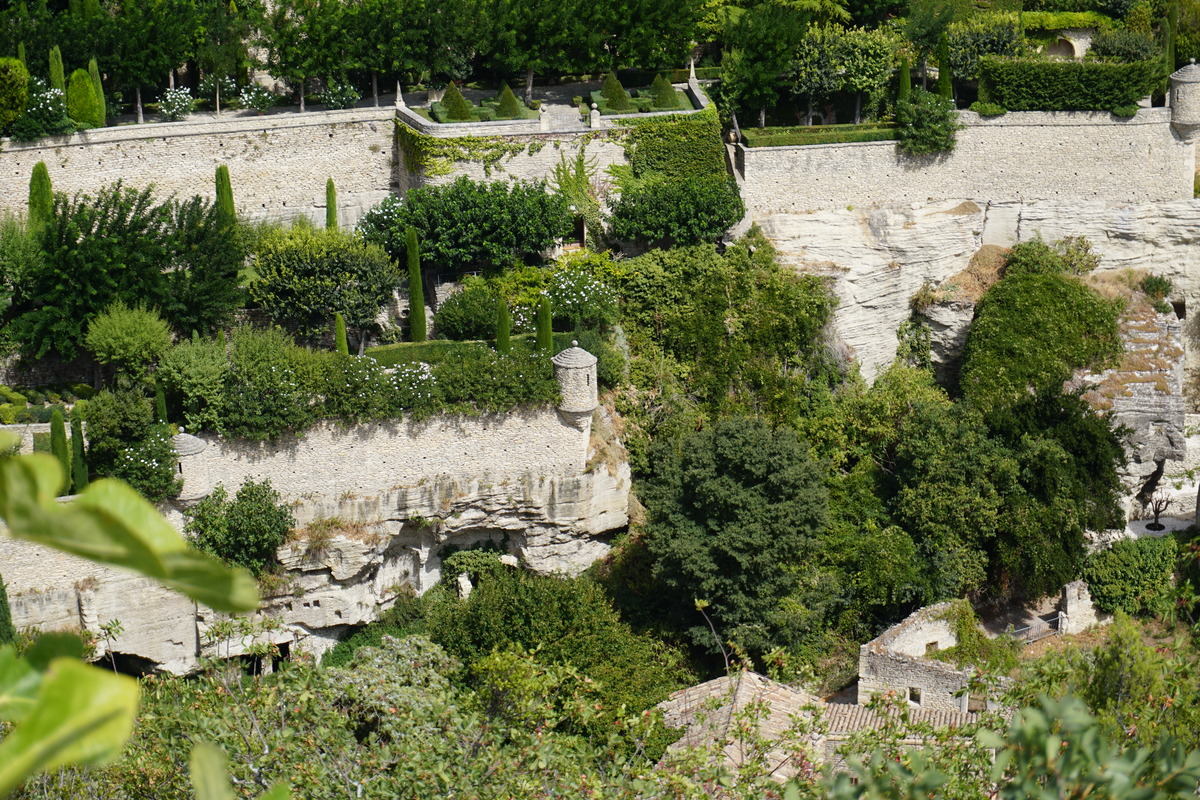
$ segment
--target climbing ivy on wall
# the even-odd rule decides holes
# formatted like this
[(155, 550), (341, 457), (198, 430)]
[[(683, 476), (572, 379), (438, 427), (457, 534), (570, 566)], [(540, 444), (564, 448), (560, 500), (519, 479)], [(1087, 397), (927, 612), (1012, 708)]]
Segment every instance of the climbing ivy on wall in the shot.
[[(482, 164), (485, 174), (490, 176), (493, 168), (503, 169), (500, 164), (522, 153), (534, 155), (551, 142), (540, 138), (526, 142), (500, 136), (472, 136), (441, 138), (422, 133), (397, 120), (397, 142), (408, 170), (428, 178), (438, 177), (451, 174), (456, 163), (476, 162)], [(581, 143), (585, 144), (594, 137), (587, 134)]]
[(708, 177), (726, 172), (720, 124), (715, 106), (711, 105), (699, 113), (617, 121), (627, 128), (622, 141), (635, 177), (644, 177), (653, 173), (664, 173), (676, 177)]

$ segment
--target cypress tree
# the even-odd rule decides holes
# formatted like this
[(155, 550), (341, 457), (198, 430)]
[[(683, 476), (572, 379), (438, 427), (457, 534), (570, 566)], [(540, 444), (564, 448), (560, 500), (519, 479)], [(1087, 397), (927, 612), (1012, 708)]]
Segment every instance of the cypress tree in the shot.
[(68, 86), (67, 97), (67, 106), (68, 116), (78, 124), (90, 127), (102, 127), (104, 123), (101, 106), (96, 95), (95, 85), (88, 70), (78, 69), (72, 72)]
[(408, 227), (406, 234), (407, 261), (409, 282), (410, 323), (411, 338), (413, 342), (423, 342), (427, 340), (427, 332), (422, 273), (418, 245), (416, 228)]
[(499, 97), (499, 103), (496, 116), (500, 119), (516, 119), (522, 117), (522, 107), (509, 86), (505, 83), (502, 87)]
[(99, 107), (98, 119), (100, 120), (99, 127), (103, 127), (106, 123), (107, 119), (107, 112), (106, 103), (103, 86), (96, 59), (92, 58), (89, 62), (88, 71), (94, 85)]
[(951, 68), (949, 56), (948, 34), (943, 31), (939, 40), (938, 51), (938, 67), (939, 73), (937, 90), (940, 96), (953, 100), (953, 90)]
[(45, 162), (39, 161), (34, 167), (32, 172), (29, 189), (28, 210), (29, 227), (31, 231), (40, 230), (51, 218), (53, 211), (53, 194), (51, 181)]
[(28, 67), (26, 56), (25, 45), (23, 41), (18, 43), (17, 58), (24, 66)]
[(348, 345), (345, 321), (341, 312), (335, 313), (335, 340), (337, 352), (342, 355), (348, 355)]
[(16, 631), (13, 625), (11, 617), (11, 612), (8, 601), (6, 588), (2, 576), (0, 576), (0, 646), (14, 643), (16, 639)]
[(217, 167), (215, 179), (216, 185), (216, 196), (217, 214), (222, 225), (226, 227), (232, 227), (236, 222), (236, 215), (228, 166), (222, 164)]
[(69, 450), (64, 419), (60, 408), (55, 408), (52, 413), (50, 423), (50, 443), (51, 453), (58, 461), (62, 469), (62, 488), (65, 492), (71, 486), (71, 455)]
[(168, 423), (168, 417), (164, 390), (161, 382), (156, 377), (155, 384), (155, 414), (156, 422), (163, 424)]
[(911, 101), (911, 93), (912, 87), (910, 63), (907, 57), (902, 57), (899, 72), (899, 80), (897, 94), (897, 105), (907, 103)]
[(66, 89), (65, 76), (65, 72), (59, 46), (56, 45), (50, 49), (49, 60), (49, 75), (51, 88), (57, 89), (65, 94)]
[(675, 89), (671, 84), (662, 74), (657, 74), (651, 88), (652, 94), (654, 99), (652, 105), (656, 108), (662, 108), (666, 109), (675, 108), (679, 105), (678, 95)]
[(474, 117), (470, 103), (465, 99), (455, 84), (451, 82), (447, 88), (441, 102), (447, 118), (456, 121), (473, 121)]
[(610, 110), (619, 111), (629, 108), (630, 104), (628, 96), (614, 71), (607, 74), (602, 87), (601, 94)]
[(498, 314), (496, 342), (496, 349), (499, 354), (508, 354), (511, 349), (511, 318), (507, 300), (502, 296), (498, 296)]
[(553, 348), (553, 339), (551, 306), (549, 297), (543, 294), (539, 301), (536, 319), (536, 347), (539, 351), (550, 352)]
[(337, 201), (336, 188), (332, 178), (328, 178), (326, 186), (326, 229), (338, 229)]
[(88, 486), (88, 471), (84, 451), (84, 437), (82, 427), (82, 418), (80, 413), (77, 411), (72, 414), (71, 425), (72, 468), (73, 472), (73, 492), (77, 494), (83, 491)]

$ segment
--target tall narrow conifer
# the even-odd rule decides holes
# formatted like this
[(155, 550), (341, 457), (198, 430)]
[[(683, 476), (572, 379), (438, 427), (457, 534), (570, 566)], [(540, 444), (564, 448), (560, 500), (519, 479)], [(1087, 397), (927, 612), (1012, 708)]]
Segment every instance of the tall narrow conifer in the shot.
[(499, 354), (508, 354), (511, 349), (511, 317), (507, 300), (501, 295), (497, 299), (498, 303), (496, 349)]
[(948, 35), (944, 30), (940, 38), (938, 48), (938, 69), (939, 73), (937, 86), (938, 94), (947, 99), (953, 99), (953, 93), (952, 72), (949, 55)]
[(65, 94), (66, 90), (65, 75), (64, 67), (59, 46), (56, 45), (51, 48), (49, 55), (49, 75), (51, 88), (57, 89)]
[(39, 161), (33, 168), (29, 186), (28, 213), (29, 227), (31, 231), (40, 230), (51, 218), (53, 211), (53, 194), (51, 181), (45, 162)]
[(89, 60), (88, 71), (93, 83), (95, 89), (99, 110), (98, 118), (100, 128), (107, 124), (107, 110), (102, 81), (97, 62), (95, 58)]
[(60, 408), (55, 408), (52, 413), (50, 423), (50, 443), (51, 453), (58, 461), (62, 469), (62, 486), (61, 491), (65, 494), (71, 487), (71, 456), (68, 446), (64, 418)]
[(326, 186), (326, 229), (334, 229), (338, 228), (338, 216), (336, 188), (332, 178), (328, 178)]
[(222, 164), (217, 167), (215, 177), (217, 214), (221, 224), (227, 227), (232, 227), (236, 222), (236, 215), (229, 171), (227, 165)]
[(548, 296), (543, 294), (540, 299), (537, 310), (536, 323), (536, 346), (539, 351), (550, 352), (553, 348), (552, 313), (550, 300)]
[(26, 56), (25, 45), (23, 41), (18, 43), (17, 58), (24, 66), (28, 67)]
[(416, 228), (408, 227), (406, 234), (406, 244), (409, 285), (410, 325), (411, 338), (413, 342), (423, 342), (427, 340), (427, 331), (422, 272), (418, 244)]
[(11, 619), (11, 612), (8, 601), (6, 587), (2, 577), (0, 577), (0, 646), (14, 643), (16, 638), (16, 632)]
[(168, 416), (164, 388), (160, 380), (155, 379), (155, 414), (156, 422), (163, 424), (168, 423)]
[(899, 72), (899, 80), (897, 92), (897, 104), (903, 104), (911, 101), (912, 84), (910, 63), (907, 57), (902, 57)]
[(68, 116), (79, 124), (95, 128), (104, 126), (103, 111), (96, 95), (95, 83), (87, 70), (77, 69), (71, 75), (67, 92), (67, 108)]
[(348, 344), (345, 320), (341, 312), (335, 313), (335, 342), (337, 352), (342, 355), (348, 355)]

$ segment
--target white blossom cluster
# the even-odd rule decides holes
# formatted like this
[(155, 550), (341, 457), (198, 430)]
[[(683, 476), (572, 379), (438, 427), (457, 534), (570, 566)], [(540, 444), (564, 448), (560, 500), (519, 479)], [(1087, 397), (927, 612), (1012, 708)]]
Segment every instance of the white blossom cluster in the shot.
[(173, 89), (166, 89), (159, 98), (159, 111), (170, 120), (175, 121), (181, 120), (191, 113), (195, 106), (195, 100), (191, 95), (190, 90), (186, 88), (177, 88)]
[(567, 269), (557, 272), (552, 278), (547, 289), (554, 315), (558, 317), (566, 317), (574, 321), (584, 321), (608, 317), (616, 306), (617, 298), (615, 291), (602, 280), (584, 271)]
[(63, 91), (49, 86), (46, 82), (39, 78), (30, 78), (30, 90), (26, 110), (27, 114), (45, 119), (53, 115), (65, 113), (65, 99)]

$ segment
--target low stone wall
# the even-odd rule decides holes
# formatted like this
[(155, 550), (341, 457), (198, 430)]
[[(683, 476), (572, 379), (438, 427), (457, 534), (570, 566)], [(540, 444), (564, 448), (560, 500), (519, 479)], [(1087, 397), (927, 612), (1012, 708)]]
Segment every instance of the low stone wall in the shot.
[(229, 167), (238, 214), (250, 219), (324, 219), (326, 179), (332, 177), (337, 185), (340, 223), (351, 227), (364, 211), (387, 196), (395, 184), (394, 114), (393, 108), (365, 108), (322, 112), (287, 112), (258, 116), (233, 116), (220, 120), (144, 124), (95, 129), (73, 135), (26, 143), (4, 140), (0, 152), (0, 209), (24, 212), (32, 168), (39, 160), (46, 163), (55, 189), (69, 194), (94, 191), (119, 179), (132, 188), (154, 185), (161, 195), (215, 197), (214, 169), (222, 163)]
[(443, 475), (472, 476), (497, 483), (529, 473), (548, 476), (579, 473), (584, 469), (592, 414), (576, 415), (545, 407), (472, 417), (460, 416), (347, 426), (334, 422), (320, 423), (296, 437), (270, 442), (223, 439), (212, 434), (202, 437), (207, 445), (200, 453), (180, 458), (184, 484), (181, 499), (192, 500), (207, 496), (219, 483), (233, 490), (245, 480), (268, 480), (286, 498), (310, 501), (352, 499), (417, 485)]
[(971, 111), (958, 112), (962, 124), (954, 150), (944, 155), (915, 157), (902, 154), (894, 141), (782, 147), (736, 147), (735, 162), (744, 179), (743, 194), (750, 219), (757, 221), (766, 215), (858, 206), (895, 206), (952, 199), (991, 200), (1102, 200), (1109, 203), (1134, 203), (1190, 199), (1193, 193), (1194, 145), (1174, 133), (1169, 109), (1141, 109), (1134, 118), (1123, 122), (1104, 112), (1012, 112), (996, 118), (983, 118)]

